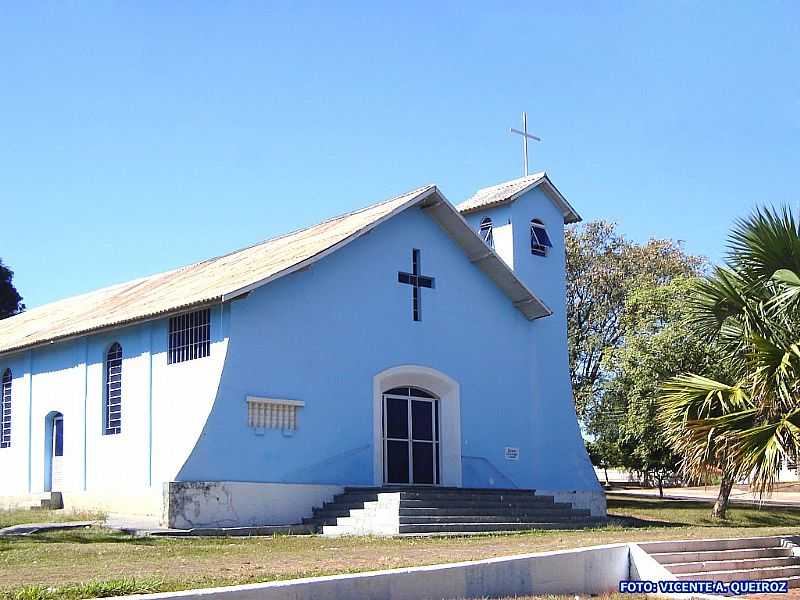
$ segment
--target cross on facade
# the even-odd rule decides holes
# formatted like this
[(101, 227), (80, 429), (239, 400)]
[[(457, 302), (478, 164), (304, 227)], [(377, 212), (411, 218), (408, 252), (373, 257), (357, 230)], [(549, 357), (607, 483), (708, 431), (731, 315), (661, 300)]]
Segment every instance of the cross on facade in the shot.
[(419, 274), (421, 270), (420, 261), (420, 250), (413, 248), (412, 255), (412, 272), (398, 272), (398, 282), (411, 285), (412, 287), (412, 298), (413, 302), (412, 309), (412, 316), (414, 321), (421, 321), (421, 288), (434, 288), (435, 278)]
[(523, 130), (518, 130), (514, 128), (510, 128), (510, 132), (521, 135), (523, 139), (524, 167), (524, 176), (528, 176), (528, 138), (537, 141), (542, 141), (539, 137), (527, 133), (527, 116), (526, 112), (522, 112)]

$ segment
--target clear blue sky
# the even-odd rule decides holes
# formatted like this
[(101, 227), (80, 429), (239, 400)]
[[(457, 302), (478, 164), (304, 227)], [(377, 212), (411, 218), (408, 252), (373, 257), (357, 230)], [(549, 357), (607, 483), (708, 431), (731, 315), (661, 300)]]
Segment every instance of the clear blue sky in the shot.
[(542, 3), (366, 2), (361, 3), (175, 2), (7, 2), (0, 5), (0, 257), (16, 271), (15, 281), (29, 306), (213, 256), (434, 181), (452, 202), (460, 201), (476, 189), (521, 175), (521, 141), (507, 132), (527, 109), (530, 129), (545, 140), (532, 148), (531, 169), (545, 169), (586, 219), (612, 219), (632, 238), (667, 237), (684, 240), (688, 250), (719, 260), (730, 223), (760, 202), (798, 204), (800, 165), (800, 4), (793, 2), (631, 2)]

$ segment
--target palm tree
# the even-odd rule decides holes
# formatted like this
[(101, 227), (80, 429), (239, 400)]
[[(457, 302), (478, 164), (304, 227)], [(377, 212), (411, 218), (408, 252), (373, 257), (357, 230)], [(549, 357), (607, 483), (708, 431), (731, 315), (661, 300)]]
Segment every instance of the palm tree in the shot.
[(724, 519), (731, 487), (736, 480), (749, 478), (752, 488), (761, 493), (772, 488), (783, 460), (795, 462), (800, 445), (800, 287), (800, 233), (790, 210), (760, 209), (748, 218), (738, 221), (729, 237), (729, 250), (725, 266), (719, 267), (695, 286), (689, 299), (692, 329), (712, 343), (719, 344), (724, 360), (719, 371), (725, 376), (713, 379), (696, 374), (684, 374), (668, 380), (662, 387), (659, 421), (665, 429), (673, 447), (683, 455), (683, 466), (690, 479), (702, 479), (713, 473), (722, 473), (719, 497), (712, 514)]

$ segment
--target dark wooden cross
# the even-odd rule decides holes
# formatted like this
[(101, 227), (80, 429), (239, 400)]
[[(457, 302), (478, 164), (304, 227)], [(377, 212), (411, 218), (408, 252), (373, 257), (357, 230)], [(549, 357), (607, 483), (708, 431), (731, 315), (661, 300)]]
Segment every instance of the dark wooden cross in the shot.
[(412, 273), (404, 272), (398, 272), (398, 282), (411, 285), (412, 291), (413, 306), (412, 311), (413, 321), (421, 321), (421, 288), (434, 288), (435, 278), (419, 274), (421, 269), (420, 262), (420, 250), (413, 248), (412, 255)]

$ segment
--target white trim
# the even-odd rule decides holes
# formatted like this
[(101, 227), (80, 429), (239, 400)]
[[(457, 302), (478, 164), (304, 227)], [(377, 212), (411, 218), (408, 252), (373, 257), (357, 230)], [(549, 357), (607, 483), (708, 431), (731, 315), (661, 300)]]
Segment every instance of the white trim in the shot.
[(384, 370), (373, 377), (373, 483), (377, 486), (383, 485), (383, 393), (393, 388), (407, 386), (418, 387), (431, 392), (439, 398), (440, 426), (439, 436), (440, 452), (440, 486), (462, 487), (460, 386), (458, 382), (436, 369), (418, 365), (402, 365)]
[(290, 406), (304, 407), (306, 402), (296, 400), (280, 399), (261, 397), (251, 396), (247, 396), (246, 399), (248, 403), (256, 403), (277, 405)]

